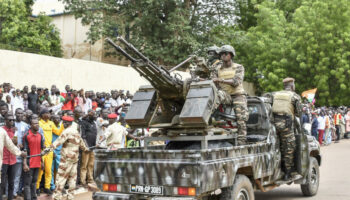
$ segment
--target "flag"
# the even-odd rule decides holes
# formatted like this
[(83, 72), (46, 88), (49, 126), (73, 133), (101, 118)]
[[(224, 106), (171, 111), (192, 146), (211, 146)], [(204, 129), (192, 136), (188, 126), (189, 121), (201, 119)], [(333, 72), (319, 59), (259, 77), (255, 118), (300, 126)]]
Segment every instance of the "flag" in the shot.
[(302, 93), (302, 97), (306, 98), (309, 102), (313, 102), (314, 100), (315, 95), (317, 91), (317, 88), (316, 88), (309, 90), (305, 91)]

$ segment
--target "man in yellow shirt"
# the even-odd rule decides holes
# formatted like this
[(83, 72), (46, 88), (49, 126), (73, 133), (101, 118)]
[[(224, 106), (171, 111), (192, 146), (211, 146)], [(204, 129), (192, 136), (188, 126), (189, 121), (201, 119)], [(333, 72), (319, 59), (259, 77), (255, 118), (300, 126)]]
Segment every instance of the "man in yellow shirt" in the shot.
[[(52, 135), (53, 133), (59, 136), (62, 132), (64, 128), (62, 125), (59, 130), (54, 123), (50, 120), (50, 113), (48, 109), (44, 108), (45, 109), (42, 109), (40, 113), (40, 117), (39, 126), (43, 129), (44, 133), (45, 143), (44, 141), (45, 147), (50, 147), (52, 143)], [(45, 169), (40, 169), (39, 171), (37, 183), (37, 189), (39, 189), (42, 176), (45, 170), (45, 179), (44, 192), (51, 195), (52, 193), (50, 189), (50, 185), (52, 177), (51, 171), (53, 159), (53, 152), (51, 152), (46, 155), (42, 157), (43, 164)]]

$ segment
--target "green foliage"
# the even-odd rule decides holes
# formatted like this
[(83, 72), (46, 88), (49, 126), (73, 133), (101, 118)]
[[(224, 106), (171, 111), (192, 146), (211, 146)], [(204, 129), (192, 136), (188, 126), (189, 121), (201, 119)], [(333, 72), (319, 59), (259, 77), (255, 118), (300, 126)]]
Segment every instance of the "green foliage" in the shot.
[[(350, 84), (349, 80), (350, 66), (350, 21), (348, 20), (350, 16), (350, 6), (346, 0), (304, 0), (298, 8), (289, 5), (271, 1), (266, 1), (255, 6), (258, 10), (254, 16), (256, 17), (256, 25), (251, 27), (246, 31), (241, 31), (236, 28), (230, 28), (224, 27), (213, 33), (213, 40), (218, 41), (223, 41), (234, 45), (238, 53), (237, 60), (246, 67), (246, 79), (255, 83), (261, 92), (265, 92), (274, 91), (282, 89), (282, 79), (288, 76), (296, 78), (296, 89), (298, 93), (311, 88), (318, 88), (318, 96), (317, 103), (321, 105), (349, 105), (350, 101), (347, 97), (350, 93)], [(230, 35), (238, 36), (233, 39), (226, 39)], [(225, 34), (220, 33), (224, 30)], [(292, 10), (296, 11), (291, 14)]]
[(317, 103), (321, 105), (349, 105), (350, 85), (349, 78), (350, 72), (350, 5), (347, 0), (222, 0), (216, 1), (204, 0), (200, 1), (186, 0), (146, 0), (142, 1), (132, 0), (94, 0), (90, 1), (76, 0), (62, 0), (67, 4), (66, 10), (74, 13), (77, 18), (81, 18), (83, 23), (91, 25), (88, 36), (89, 41), (94, 42), (106, 36), (124, 35), (148, 56), (158, 63), (170, 65), (176, 64), (198, 49), (202, 50), (206, 47), (213, 45), (231, 44), (235, 47), (237, 54), (235, 61), (244, 65), (246, 70), (245, 80), (255, 83), (260, 92), (268, 92), (282, 89), (282, 79), (288, 76), (296, 78), (296, 89), (298, 93), (311, 88), (318, 88), (318, 96)]
[(28, 10), (34, 1), (10, 0), (2, 0), (0, 3), (0, 18), (1, 24), (0, 31), (0, 38), (1, 48), (30, 52), (61, 57), (62, 53), (58, 30), (51, 22), (51, 18), (40, 14), (37, 18), (33, 19), (29, 18), (31, 10)]
[(114, 38), (117, 34), (125, 36), (128, 39), (147, 56), (152, 60), (161, 64), (170, 65), (174, 65), (179, 63), (193, 53), (208, 47), (209, 39), (208, 32), (213, 26), (220, 25), (232, 24), (233, 12), (233, 2), (230, 0), (213, 1), (209, 0), (196, 1), (190, 0), (144, 0), (140, 1), (134, 0), (107, 0), (103, 1), (97, 0), (86, 1), (82, 0), (62, 0), (66, 5), (66, 11), (74, 13), (77, 18), (81, 18), (82, 22), (87, 25), (91, 25), (88, 34), (88, 40), (93, 43), (102, 38), (108, 36)]
[(282, 11), (287, 20), (290, 20), (292, 15), (297, 8), (300, 7), (303, 0), (235, 0), (234, 3), (234, 8), (235, 6), (234, 12), (236, 16), (235, 21), (237, 25), (240, 29), (241, 30), (247, 31), (248, 29), (257, 25), (257, 15), (259, 11), (259, 6), (263, 3), (265, 2), (272, 3), (273, 1), (275, 9), (278, 9)]

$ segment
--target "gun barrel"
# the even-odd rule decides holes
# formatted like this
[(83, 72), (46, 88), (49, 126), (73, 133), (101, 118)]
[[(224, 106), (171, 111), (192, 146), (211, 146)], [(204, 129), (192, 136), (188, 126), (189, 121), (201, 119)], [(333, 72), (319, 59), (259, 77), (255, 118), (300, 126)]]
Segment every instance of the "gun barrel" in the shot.
[(171, 72), (181, 67), (185, 64), (191, 60), (196, 56), (193, 55), (191, 56), (182, 62), (177, 65), (168, 71)]
[[(182, 98), (183, 81), (175, 77), (172, 77), (169, 71), (162, 66), (158, 66), (152, 62), (144, 55), (140, 52), (131, 44), (121, 37), (116, 38), (127, 47), (124, 49), (117, 45), (110, 39), (106, 37), (106, 41), (114, 47), (117, 51), (121, 53), (131, 61), (131, 67), (135, 69), (138, 73), (150, 82), (152, 86), (160, 92), (163, 97), (177, 99)], [(127, 52), (132, 51), (134, 56), (137, 56), (137, 59), (132, 56)]]
[(112, 41), (110, 38), (106, 38), (106, 41), (113, 46), (116, 50), (122, 54), (128, 59), (133, 62), (135, 62), (138, 60), (136, 59), (129, 54), (123, 49)]
[(117, 37), (117, 41), (118, 40), (121, 42), (131, 50), (145, 62), (145, 63), (149, 63), (151, 66), (155, 68), (159, 68), (168, 74), (170, 74), (165, 68), (161, 66), (157, 66), (156, 64), (151, 61), (144, 55), (135, 47), (130, 43), (126, 41), (123, 37)]
[(41, 154), (37, 154), (35, 155), (27, 156), (27, 158), (38, 157), (43, 155)]

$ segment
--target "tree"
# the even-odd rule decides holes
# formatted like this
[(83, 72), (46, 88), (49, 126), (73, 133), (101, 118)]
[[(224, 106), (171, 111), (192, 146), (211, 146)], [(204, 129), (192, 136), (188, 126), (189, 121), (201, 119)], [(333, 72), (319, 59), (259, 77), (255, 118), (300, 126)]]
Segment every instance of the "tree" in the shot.
[(239, 28), (241, 30), (247, 31), (248, 29), (257, 25), (257, 18), (256, 13), (257, 15), (259, 11), (258, 7), (264, 2), (269, 2), (274, 3), (274, 7), (279, 10), (282, 11), (287, 20), (290, 20), (295, 10), (300, 7), (303, 0), (235, 0), (234, 5), (235, 23)]
[(88, 40), (93, 43), (102, 38), (108, 36), (113, 38), (117, 35), (124, 35), (128, 39), (147, 56), (156, 62), (167, 65), (173, 65), (178, 63), (183, 60), (195, 51), (202, 50), (210, 45), (208, 33), (210, 29), (216, 25), (232, 24), (233, 12), (233, 4), (231, 0), (222, 0), (218, 1), (204, 0), (200, 1), (190, 0), (147, 0), (143, 1), (131, 0), (109, 0), (105, 1), (95, 0), (88, 1), (62, 0), (66, 5), (66, 11), (74, 13), (77, 18), (81, 18), (83, 24), (90, 25), (88, 36)]
[(0, 2), (0, 44), (2, 48), (9, 49), (17, 50), (61, 57), (62, 53), (59, 35), (59, 32), (55, 26), (51, 22), (51, 18), (43, 15), (39, 15), (38, 17), (33, 19), (29, 17), (31, 14), (29, 8), (31, 4), (32, 6), (32, 1), (12, 0), (4, 0)]
[(350, 14), (350, 6), (347, 0), (321, 0), (313, 1), (309, 0), (304, 2), (303, 6), (296, 10), (293, 19), (293, 25), (290, 30), (291, 34), (290, 39), (292, 42), (291, 60), (294, 64), (290, 70), (295, 75), (302, 89), (317, 87), (319, 96), (318, 103), (322, 105), (324, 104), (331, 105), (350, 105), (350, 100), (347, 98), (350, 93), (350, 84), (349, 80), (350, 70), (350, 24), (349, 20)]
[[(246, 80), (254, 81), (260, 92), (269, 92), (282, 89), (282, 79), (288, 76), (296, 78), (296, 89), (298, 93), (311, 88), (318, 88), (318, 96), (317, 103), (321, 105), (348, 105), (350, 101), (347, 97), (350, 93), (350, 84), (349, 80), (350, 70), (350, 22), (347, 20), (350, 16), (350, 6), (346, 0), (333, 1), (325, 0), (304, 0), (299, 8), (296, 9), (294, 13), (286, 15), (285, 10), (280, 9), (279, 4), (271, 1), (266, 1), (256, 6), (259, 11), (255, 14), (256, 20), (256, 26), (252, 26), (246, 31), (242, 31), (234, 27), (224, 27), (218, 33), (214, 33), (213, 40), (226, 42), (235, 46), (238, 51), (236, 60), (244, 65), (246, 69)], [(227, 39), (230, 35), (235, 37), (235, 39)]]

